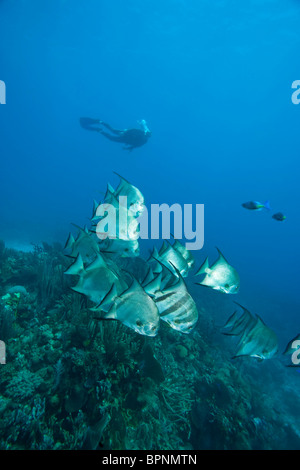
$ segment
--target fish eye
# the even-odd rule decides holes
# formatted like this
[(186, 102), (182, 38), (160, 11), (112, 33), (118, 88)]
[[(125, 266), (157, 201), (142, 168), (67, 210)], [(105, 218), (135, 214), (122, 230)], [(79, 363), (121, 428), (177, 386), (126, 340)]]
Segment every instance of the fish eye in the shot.
[(156, 326), (153, 326), (151, 329), (151, 331), (155, 331), (157, 329)]
[(229, 284), (225, 284), (224, 288), (225, 287), (227, 289), (230, 287)]
[(142, 326), (142, 322), (140, 320), (136, 320), (136, 324), (139, 328), (140, 327)]

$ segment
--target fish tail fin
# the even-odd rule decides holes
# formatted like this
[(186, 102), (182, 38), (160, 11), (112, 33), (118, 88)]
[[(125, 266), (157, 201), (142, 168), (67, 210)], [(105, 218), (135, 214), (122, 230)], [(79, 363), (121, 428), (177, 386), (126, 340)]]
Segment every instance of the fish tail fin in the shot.
[(207, 273), (207, 269), (209, 269), (208, 256), (203, 263), (195, 274), (196, 276), (201, 274), (205, 274)]
[(269, 199), (268, 201), (267, 199), (264, 203), (264, 208), (268, 210), (269, 212), (271, 210), (270, 203)]

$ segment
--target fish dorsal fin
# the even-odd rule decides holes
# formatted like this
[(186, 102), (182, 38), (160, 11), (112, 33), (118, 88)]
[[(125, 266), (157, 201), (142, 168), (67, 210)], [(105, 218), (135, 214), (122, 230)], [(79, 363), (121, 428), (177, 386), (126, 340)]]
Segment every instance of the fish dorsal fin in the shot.
[(117, 273), (116, 269), (110, 266), (110, 267), (107, 266), (110, 271), (116, 279), (117, 280), (119, 281), (120, 280), (120, 276), (118, 272)]
[(86, 224), (83, 228), (76, 224), (72, 223), (72, 225), (78, 229), (79, 233), (79, 235), (85, 234), (84, 235), (88, 234), (88, 230), (86, 226)]
[(114, 301), (118, 295), (116, 286), (114, 283), (108, 292), (104, 297), (100, 303), (97, 307), (97, 308), (101, 306), (101, 307)]
[(119, 204), (119, 202), (118, 197), (114, 194), (116, 193), (111, 193), (112, 198), (112, 202), (113, 202), (117, 204)]
[(183, 287), (186, 289), (184, 280), (183, 280), (181, 276), (180, 278), (176, 278), (176, 282), (170, 283), (172, 284), (168, 283), (162, 290), (163, 294), (171, 293)]
[(164, 241), (159, 251), (159, 255), (161, 256), (168, 248), (168, 246), (165, 241)]
[(253, 317), (252, 313), (243, 306), (237, 302), (235, 300), (234, 303), (240, 307), (240, 309), (241, 307), (243, 311), (252, 317)]
[(171, 283), (169, 283), (165, 286), (164, 291), (165, 292), (170, 292), (174, 290), (174, 288), (177, 289), (183, 286), (185, 289), (186, 287), (186, 285), (179, 271), (174, 264), (170, 261), (169, 262), (175, 271), (177, 276), (176, 277), (172, 271), (170, 271), (174, 279), (175, 277), (176, 281), (177, 282), (169, 284)]
[(181, 274), (177, 267), (176, 266), (173, 262), (169, 260), (168, 263), (169, 261), (169, 263), (172, 267), (176, 274), (178, 278), (182, 278)]
[(155, 264), (153, 268), (152, 269), (152, 270), (154, 274), (158, 274), (162, 272), (163, 270), (163, 265), (157, 260), (153, 258), (153, 261), (155, 261)]
[(131, 183), (127, 182), (129, 181), (127, 180), (122, 176), (116, 172), (114, 171), (113, 173), (119, 177), (121, 181), (121, 182), (125, 182), (126, 184), (131, 186)]
[(101, 204), (95, 200), (94, 199), (93, 204), (92, 216), (90, 220), (93, 222), (94, 220), (99, 218), (96, 214), (98, 206)]
[(152, 252), (150, 252), (150, 255), (147, 261), (148, 262), (158, 261), (160, 258), (157, 248), (154, 245)]
[(183, 246), (178, 239), (174, 239), (173, 248), (176, 249), (176, 247), (180, 247), (179, 246), (184, 248)]
[(111, 194), (114, 194), (115, 192), (114, 187), (113, 189), (112, 185), (109, 184), (111, 183), (107, 183), (107, 188)]
[(260, 316), (257, 314), (255, 314), (256, 320), (257, 318), (257, 323), (259, 323), (261, 325), (266, 327), (267, 326)]
[(108, 182), (107, 185), (106, 191), (104, 196), (104, 200), (105, 202), (107, 198), (108, 198), (115, 194), (113, 193), (115, 192), (111, 185)]
[(109, 204), (115, 207), (114, 203), (115, 204), (118, 205), (119, 202), (117, 197), (115, 193), (116, 192), (111, 192), (108, 187), (107, 189), (104, 200), (104, 204)]
[(90, 235), (88, 230), (86, 226), (83, 227), (83, 228), (75, 224), (71, 224), (78, 229), (78, 233), (75, 242), (77, 243), (81, 241), (83, 239)]
[(160, 291), (162, 278), (162, 273), (159, 273), (155, 278), (144, 287), (144, 291), (149, 295), (153, 295), (158, 291)]
[(207, 270), (211, 268), (209, 268), (208, 256), (203, 263), (195, 274), (197, 276), (203, 274), (207, 274)]
[(119, 195), (123, 190), (128, 189), (126, 188), (133, 186), (127, 180), (116, 172), (114, 172), (120, 179), (121, 180), (115, 192), (116, 193)]
[(236, 309), (232, 315), (230, 315), (230, 316), (223, 327), (221, 328), (225, 329), (233, 326), (237, 318), (235, 318), (239, 315), (238, 314)]
[(159, 258), (160, 257), (157, 249), (155, 245), (153, 248), (153, 250), (151, 255), (152, 259), (153, 257), (157, 262)]
[(88, 272), (92, 270), (97, 269), (104, 267), (107, 268), (107, 265), (102, 255), (101, 255), (99, 251), (96, 255), (96, 258), (86, 267), (86, 271)]
[(152, 270), (150, 266), (146, 275), (141, 284), (142, 284), (142, 286), (149, 284), (154, 278), (154, 275)]
[(125, 290), (124, 290), (120, 296), (121, 298), (129, 294), (140, 292), (144, 292), (144, 290), (135, 277), (130, 273), (125, 270), (122, 271), (126, 272), (132, 278), (132, 282), (130, 286)]
[(227, 264), (227, 265), (229, 264), (225, 258), (220, 250), (216, 247), (217, 251), (218, 251), (219, 257), (216, 262), (215, 262), (213, 266), (217, 265), (218, 264)]
[(72, 249), (74, 245), (75, 241), (75, 240), (71, 232), (70, 232), (64, 248), (65, 249)]
[(81, 254), (79, 253), (76, 258), (76, 259), (72, 265), (66, 270), (64, 274), (73, 275), (81, 275), (85, 270)]
[(154, 273), (161, 272), (162, 274), (164, 270), (166, 270), (170, 273), (168, 274), (174, 275), (174, 274), (169, 267), (160, 260), (159, 256), (156, 257), (152, 255), (152, 259), (157, 262), (157, 266), (160, 266), (161, 269), (158, 271), (154, 270), (153, 269)]

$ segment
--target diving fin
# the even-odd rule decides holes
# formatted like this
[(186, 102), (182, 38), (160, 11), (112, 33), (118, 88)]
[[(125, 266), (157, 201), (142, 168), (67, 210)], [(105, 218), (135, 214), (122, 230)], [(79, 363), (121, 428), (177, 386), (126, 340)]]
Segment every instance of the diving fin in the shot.
[(80, 120), (80, 124), (84, 129), (97, 131), (99, 129), (95, 127), (91, 127), (93, 126), (98, 124), (98, 125), (102, 122), (98, 119), (96, 119), (85, 117), (81, 117)]

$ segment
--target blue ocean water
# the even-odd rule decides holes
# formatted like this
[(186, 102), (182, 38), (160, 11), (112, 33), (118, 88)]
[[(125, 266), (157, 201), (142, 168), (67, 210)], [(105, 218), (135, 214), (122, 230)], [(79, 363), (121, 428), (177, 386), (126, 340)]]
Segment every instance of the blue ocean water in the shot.
[[(281, 350), (299, 331), (299, 207), (299, 133), (300, 107), (292, 103), (292, 82), (300, 78), (298, 55), (300, 44), (300, 3), (296, 0), (279, 1), (195, 0), (88, 0), (54, 0), (50, 2), (2, 0), (0, 4), (0, 79), (6, 83), (6, 105), (0, 106), (1, 160), (1, 214), (0, 237), (8, 247), (20, 248), (43, 242), (65, 242), (73, 223), (83, 226), (91, 213), (93, 199), (100, 200), (108, 181), (115, 187), (119, 182), (116, 171), (141, 190), (147, 204), (205, 204), (205, 241), (203, 249), (194, 254), (198, 267), (208, 254), (212, 262), (217, 256), (216, 245), (240, 274), (241, 290), (234, 299), (262, 317), (278, 335)], [(99, 118), (120, 129), (136, 127), (137, 120), (145, 119), (153, 133), (147, 144), (130, 152), (100, 135), (83, 130), (78, 123), (81, 115)], [(270, 201), (272, 211), (250, 212), (240, 205), (249, 200)], [(233, 311), (232, 297), (224, 299), (224, 310), (216, 312), (215, 322), (224, 322)], [(275, 221), (270, 215), (281, 210), (288, 218), (283, 222)], [(146, 253), (157, 242), (146, 241), (141, 245), (142, 253)], [(298, 378), (297, 370), (289, 369), (293, 380)]]

